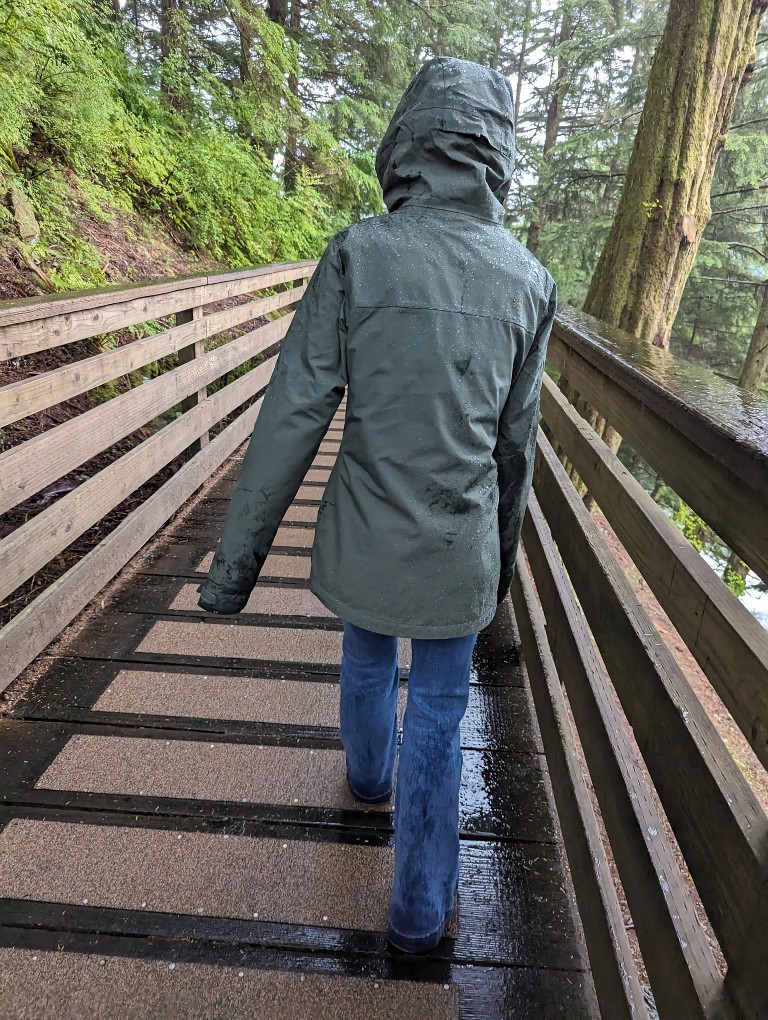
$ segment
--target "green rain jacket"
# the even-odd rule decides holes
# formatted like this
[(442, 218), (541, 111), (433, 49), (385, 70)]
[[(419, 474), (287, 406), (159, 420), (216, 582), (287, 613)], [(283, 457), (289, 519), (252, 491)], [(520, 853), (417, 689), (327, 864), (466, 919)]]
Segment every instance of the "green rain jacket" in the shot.
[(346, 419), (340, 451), (319, 508), (309, 587), (338, 617), (377, 633), (420, 638), (448, 638), (471, 634), (488, 625), (509, 587), (531, 478), (540, 387), (556, 299), (553, 278), (503, 227), (503, 201), (509, 189), (514, 157), (513, 103), (508, 80), (489, 68), (456, 59), (435, 58), (421, 68), (402, 97), (378, 151), (376, 167), (389, 213), (357, 223), (333, 237), (315, 272), (286, 335), (247, 452), (217, 554), (201, 591), (200, 606), (212, 612), (233, 613), (244, 608), (279, 526), (346, 390)]

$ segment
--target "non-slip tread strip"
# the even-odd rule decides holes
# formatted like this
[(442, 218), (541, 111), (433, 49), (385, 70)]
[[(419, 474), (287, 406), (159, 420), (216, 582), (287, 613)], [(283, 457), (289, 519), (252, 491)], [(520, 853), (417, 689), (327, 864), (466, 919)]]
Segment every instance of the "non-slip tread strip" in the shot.
[(455, 984), (402, 981), (239, 967), (38, 950), (5, 948), (0, 949), (0, 1015), (6, 1020), (182, 1020), (293, 1020), (311, 1017), (338, 1020), (393, 1020), (453, 1020), (459, 1016), (459, 994)]
[(390, 802), (374, 807), (359, 804), (351, 794), (347, 785), (344, 751), (336, 750), (246, 744), (92, 735), (74, 735), (36, 785), (39, 789), (67, 790), (125, 795), (298, 806), (327, 807), (342, 810), (390, 810)]
[(142, 909), (186, 915), (204, 915), (336, 928), (382, 931), (386, 928), (392, 879), (392, 852), (390, 847), (192, 832), (93, 825), (14, 818), (0, 834), (0, 896), (12, 898), (137, 910)]
[[(335, 619), (334, 614), (323, 605), (315, 595), (306, 588), (263, 585), (259, 584), (254, 589), (243, 612), (292, 616), (323, 617)], [(179, 592), (175, 595), (168, 608), (175, 611), (199, 611), (198, 600), (198, 584), (184, 584)]]
[[(139, 653), (146, 653), (230, 659), (234, 658), (268, 660), (295, 663), (313, 663), (338, 666), (340, 662), (342, 634), (337, 630), (302, 629), (285, 627), (249, 626), (222, 621), (208, 621), (160, 620), (154, 623), (135, 649)], [(401, 666), (408, 666), (410, 661), (410, 641), (400, 641), (399, 661)]]

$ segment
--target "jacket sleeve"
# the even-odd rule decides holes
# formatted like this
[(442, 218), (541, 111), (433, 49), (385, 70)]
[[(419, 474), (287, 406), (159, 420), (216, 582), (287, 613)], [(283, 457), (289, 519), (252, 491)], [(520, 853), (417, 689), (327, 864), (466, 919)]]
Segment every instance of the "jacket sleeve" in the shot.
[(514, 575), (516, 554), (533, 473), (540, 393), (545, 366), (547, 346), (556, 309), (557, 300), (556, 287), (553, 282), (546, 313), (539, 324), (525, 360), (512, 385), (500, 419), (494, 458), (497, 464), (499, 488), (499, 523), (501, 566), (498, 593), (499, 603), (507, 595)]
[(239, 613), (246, 603), (260, 573), (280, 523), (308, 469), (345, 391), (346, 379), (344, 332), (344, 284), (338, 237), (334, 238), (320, 261), (288, 329), (259, 413), (229, 509), (220, 544), (207, 578), (201, 588), (199, 604), (205, 610), (218, 613)]

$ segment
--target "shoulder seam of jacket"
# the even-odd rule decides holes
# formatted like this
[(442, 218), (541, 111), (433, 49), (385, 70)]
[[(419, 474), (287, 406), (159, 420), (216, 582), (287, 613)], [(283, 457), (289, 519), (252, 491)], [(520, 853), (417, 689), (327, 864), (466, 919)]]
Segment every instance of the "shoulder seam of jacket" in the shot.
[(362, 309), (400, 308), (418, 311), (427, 310), (472, 317), (492, 320), (506, 323), (517, 327), (532, 335), (537, 331), (516, 320), (502, 316), (485, 314), (478, 312), (424, 305), (407, 305), (387, 304), (373, 305), (356, 303), (351, 307)]

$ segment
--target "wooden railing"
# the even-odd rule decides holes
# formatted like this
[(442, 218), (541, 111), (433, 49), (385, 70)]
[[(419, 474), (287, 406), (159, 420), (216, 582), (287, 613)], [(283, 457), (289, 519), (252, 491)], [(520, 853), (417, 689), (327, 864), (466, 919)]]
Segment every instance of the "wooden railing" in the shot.
[[(646, 979), (661, 1020), (713, 1017), (768, 1017), (768, 822), (752, 788), (649, 617), (561, 462), (570, 462), (761, 763), (768, 766), (768, 635), (548, 377), (542, 392), (542, 423), (557, 449), (539, 432), (534, 482), (512, 594), (602, 1014), (611, 1020), (654, 1016), (642, 994)], [(762, 579), (768, 577), (768, 404), (623, 334), (607, 333), (595, 319), (565, 311), (555, 323), (549, 361), (588, 404), (606, 417), (630, 445)], [(628, 909), (637, 942), (633, 952), (623, 914)]]
[[(768, 823), (759, 802), (667, 645), (661, 639), (560, 461), (571, 463), (763, 766), (768, 765), (768, 635), (548, 378), (542, 393), (543, 422), (558, 452), (540, 432), (534, 482), (512, 594), (602, 1015), (609, 1020), (652, 1017), (645, 982), (661, 1019), (768, 1017)], [(181, 468), (0, 631), (0, 690), (31, 662), (249, 435), (275, 361), (273, 357), (209, 394), (208, 388), (276, 343), (285, 334), (291, 312), (233, 339), (216, 344), (217, 334), (299, 301), (314, 262), (7, 304), (0, 311), (0, 360), (15, 359), (172, 315), (176, 323), (163, 331), (0, 387), (0, 429), (176, 354), (166, 371), (0, 454), (0, 515), (177, 407), (181, 413), (0, 540), (0, 601), (168, 465), (184, 455)], [(768, 408), (761, 402), (622, 334), (607, 335), (596, 322), (575, 313), (562, 313), (554, 329), (549, 358), (571, 385), (762, 578), (768, 576)], [(292, 283), (294, 287), (206, 313), (205, 306)], [(637, 941), (627, 935), (626, 909)]]
[[(175, 323), (152, 335), (79, 360), (64, 360), (61, 366), (0, 387), (0, 429), (170, 357), (166, 371), (11, 448), (0, 455), (0, 516), (177, 407), (182, 413), (150, 435), (19, 526), (0, 541), (0, 602), (169, 464), (186, 454), (184, 465), (117, 525), (113, 530), (0, 630), (0, 691), (36, 657), (250, 434), (261, 404), (252, 400), (266, 386), (276, 360), (274, 356), (242, 375), (242, 367), (282, 339), (293, 314), (289, 312), (224, 343), (218, 334), (280, 309), (288, 309), (300, 299), (315, 262), (298, 262), (239, 272), (212, 275), (9, 303), (0, 308), (0, 361), (8, 361), (174, 315)], [(206, 313), (207, 306), (261, 291), (272, 293)], [(209, 395), (206, 390), (229, 372), (238, 376)], [(209, 441), (214, 425), (236, 416)]]

